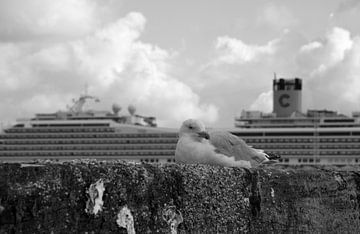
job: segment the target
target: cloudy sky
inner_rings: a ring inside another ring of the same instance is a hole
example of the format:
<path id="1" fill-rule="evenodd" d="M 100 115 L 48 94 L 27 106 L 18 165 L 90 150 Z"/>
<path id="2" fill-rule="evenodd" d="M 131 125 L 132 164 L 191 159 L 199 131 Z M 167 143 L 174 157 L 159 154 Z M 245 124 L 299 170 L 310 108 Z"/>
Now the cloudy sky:
<path id="1" fill-rule="evenodd" d="M 110 110 L 113 102 L 122 106 L 124 114 L 129 104 L 135 105 L 139 114 L 156 116 L 160 126 L 178 127 L 183 120 L 190 117 L 201 119 L 213 127 L 231 127 L 235 116 L 243 109 L 261 110 L 267 112 L 272 112 L 272 81 L 275 71 L 278 77 L 290 78 L 299 77 L 303 79 L 303 111 L 311 108 L 330 109 L 347 114 L 360 109 L 360 23 L 360 0 L 307 0 L 299 1 L 277 0 L 253 0 L 249 1 L 227 0 L 184 0 L 180 1 L 158 0 L 63 0 L 59 1 L 41 0 L 0 0 L 0 120 L 4 122 L 23 117 L 32 117 L 35 113 L 65 110 L 67 105 L 88 87 L 88 92 L 100 98 L 101 102 L 88 107 Z"/>

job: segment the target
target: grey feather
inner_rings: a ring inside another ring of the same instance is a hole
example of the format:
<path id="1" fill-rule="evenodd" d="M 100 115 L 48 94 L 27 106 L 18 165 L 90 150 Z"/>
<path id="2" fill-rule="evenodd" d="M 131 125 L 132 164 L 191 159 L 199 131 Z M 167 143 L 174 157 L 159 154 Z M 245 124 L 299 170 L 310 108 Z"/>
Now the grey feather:
<path id="1" fill-rule="evenodd" d="M 236 136 L 228 132 L 213 131 L 215 132 L 210 132 L 210 141 L 216 148 L 216 152 L 229 156 L 233 156 L 237 160 L 244 160 L 249 161 L 253 165 L 257 165 L 267 159 L 264 154 L 264 153 L 247 145 L 243 140 Z"/>

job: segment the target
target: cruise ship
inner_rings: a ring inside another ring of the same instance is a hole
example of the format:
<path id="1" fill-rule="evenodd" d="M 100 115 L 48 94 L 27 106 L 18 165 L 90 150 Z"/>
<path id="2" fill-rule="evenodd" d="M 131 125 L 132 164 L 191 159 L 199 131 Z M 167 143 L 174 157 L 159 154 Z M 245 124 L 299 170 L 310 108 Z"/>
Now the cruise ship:
<path id="1" fill-rule="evenodd" d="M 148 117 L 136 114 L 136 109 L 131 104 L 128 108 L 128 114 L 120 115 L 121 107 L 114 103 L 111 111 L 104 111 L 84 110 L 84 105 L 88 100 L 99 101 L 96 97 L 85 94 L 79 97 L 67 110 L 48 114 L 36 114 L 34 118 L 17 120 L 16 124 L 3 130 L 0 134 L 0 162 L 17 161 L 29 161 L 47 159 L 63 161 L 77 159 L 119 160 L 127 160 L 145 162 L 174 162 L 175 149 L 178 138 L 178 129 L 157 127 L 155 117 Z M 280 163 L 288 165 L 305 164 L 331 164 L 335 165 L 360 164 L 360 112 L 355 112 L 349 117 L 330 110 L 309 110 L 304 114 L 301 109 L 302 80 L 298 78 L 291 79 L 273 78 L 273 113 L 243 110 L 240 116 L 235 118 L 235 128 L 224 129 L 238 136 L 255 148 L 262 149 L 268 153 L 281 155 Z"/>
<path id="2" fill-rule="evenodd" d="M 281 155 L 280 163 L 285 164 L 308 164 L 337 165 L 360 164 L 360 112 L 353 112 L 351 117 L 328 110 L 309 110 L 304 114 L 301 109 L 302 87 L 302 78 L 287 79 L 274 77 L 273 84 L 273 113 L 265 113 L 258 111 L 251 111 L 243 110 L 240 116 L 235 118 L 235 128 L 227 130 L 243 139 L 251 146 L 262 149 L 267 152 Z"/>
<path id="3" fill-rule="evenodd" d="M 80 96 L 77 100 L 73 100 L 73 104 L 65 111 L 60 111 L 48 114 L 36 114 L 34 118 L 17 120 L 16 124 L 8 128 L 3 129 L 0 135 L 0 162 L 44 160 L 49 159 L 62 161 L 76 159 L 121 160 L 127 160 L 147 162 L 173 162 L 176 144 L 178 138 L 177 129 L 162 128 L 156 126 L 156 117 L 148 117 L 136 114 L 136 110 L 134 106 L 130 105 L 128 109 L 129 114 L 124 115 L 120 115 L 121 108 L 118 104 L 113 104 L 112 111 L 104 111 L 84 110 L 84 104 L 90 100 L 97 102 L 99 98 L 85 94 Z"/>

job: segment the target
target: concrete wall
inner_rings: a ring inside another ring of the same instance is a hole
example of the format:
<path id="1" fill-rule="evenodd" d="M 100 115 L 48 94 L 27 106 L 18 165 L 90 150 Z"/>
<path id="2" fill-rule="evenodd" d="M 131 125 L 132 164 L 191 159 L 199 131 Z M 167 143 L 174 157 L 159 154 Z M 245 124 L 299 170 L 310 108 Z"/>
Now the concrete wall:
<path id="1" fill-rule="evenodd" d="M 360 233 L 359 209 L 360 195 L 360 178 L 356 168 L 344 170 L 324 168 L 284 168 L 273 166 L 248 170 L 236 168 L 226 168 L 197 165 L 183 165 L 171 164 L 163 165 L 151 164 L 103 163 L 90 161 L 59 164 L 45 163 L 34 165 L 8 164 L 0 164 L 0 233 L 149 233 L 189 233 L 193 232 L 208 233 L 237 233 L 241 232 L 262 233 L 287 233 L 291 232 L 332 233 Z"/>

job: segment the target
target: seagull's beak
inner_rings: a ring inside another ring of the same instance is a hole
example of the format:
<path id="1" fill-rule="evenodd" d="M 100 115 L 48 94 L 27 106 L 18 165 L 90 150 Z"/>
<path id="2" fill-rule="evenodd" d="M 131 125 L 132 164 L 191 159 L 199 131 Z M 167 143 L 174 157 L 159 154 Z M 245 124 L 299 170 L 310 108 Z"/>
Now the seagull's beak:
<path id="1" fill-rule="evenodd" d="M 209 139 L 210 138 L 209 134 L 205 131 L 202 131 L 198 133 L 198 136 L 201 138 Z"/>

